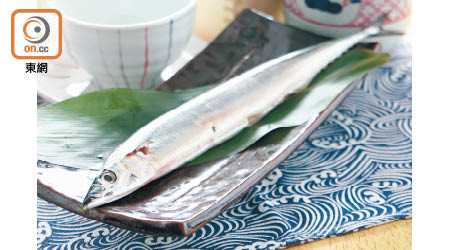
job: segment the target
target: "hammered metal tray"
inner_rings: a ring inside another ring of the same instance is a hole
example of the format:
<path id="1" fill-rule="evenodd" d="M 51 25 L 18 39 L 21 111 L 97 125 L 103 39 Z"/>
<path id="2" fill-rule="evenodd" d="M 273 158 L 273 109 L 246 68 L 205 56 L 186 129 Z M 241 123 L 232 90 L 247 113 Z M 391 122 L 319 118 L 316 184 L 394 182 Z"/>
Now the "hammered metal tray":
<path id="1" fill-rule="evenodd" d="M 81 210 L 81 203 L 96 173 L 95 171 L 78 169 L 67 166 L 62 166 L 38 160 L 38 196 L 50 202 L 83 216 L 119 227 L 138 232 L 157 235 L 185 236 L 193 232 L 229 206 L 255 185 L 280 163 L 328 116 L 353 88 L 358 83 L 355 82 L 341 93 L 329 107 L 303 125 L 291 130 L 281 143 L 247 150 L 237 155 L 230 156 L 222 160 L 179 169 L 149 184 L 130 195 L 110 204 L 86 211 Z M 190 88 L 223 81 L 256 65 L 291 51 L 312 45 L 327 39 L 277 22 L 252 10 L 246 10 L 217 37 L 208 47 L 170 79 L 158 87 L 169 90 Z M 375 50 L 375 44 L 361 45 Z"/>

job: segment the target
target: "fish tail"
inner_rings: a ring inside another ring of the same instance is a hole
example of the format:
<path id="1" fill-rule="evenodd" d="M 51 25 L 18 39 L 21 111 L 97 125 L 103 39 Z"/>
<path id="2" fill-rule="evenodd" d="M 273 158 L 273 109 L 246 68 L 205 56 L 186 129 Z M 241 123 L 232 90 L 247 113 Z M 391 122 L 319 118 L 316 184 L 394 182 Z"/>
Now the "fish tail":
<path id="1" fill-rule="evenodd" d="M 382 13 L 374 19 L 370 23 L 365 26 L 365 28 L 373 26 L 378 26 L 380 27 L 385 24 L 385 23 L 388 18 L 388 16 L 390 12 L 386 11 Z"/>
<path id="2" fill-rule="evenodd" d="M 377 17 L 370 23 L 363 28 L 364 30 L 368 31 L 371 35 L 382 36 L 403 35 L 404 33 L 400 31 L 388 30 L 386 30 L 383 26 L 388 18 L 388 16 L 390 12 L 386 11 L 382 13 Z"/>

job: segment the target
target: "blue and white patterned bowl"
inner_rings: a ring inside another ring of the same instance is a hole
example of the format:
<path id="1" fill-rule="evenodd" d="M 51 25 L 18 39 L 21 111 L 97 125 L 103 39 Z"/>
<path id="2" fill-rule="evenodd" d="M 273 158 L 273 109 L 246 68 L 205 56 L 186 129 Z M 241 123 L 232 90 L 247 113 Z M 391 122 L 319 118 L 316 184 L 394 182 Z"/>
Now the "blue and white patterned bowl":
<path id="1" fill-rule="evenodd" d="M 63 36 L 66 47 L 62 48 L 83 68 L 93 76 L 98 88 L 152 88 L 157 84 L 162 70 L 169 64 L 179 57 L 191 35 L 195 18 L 195 9 L 197 0 L 176 0 L 166 1 L 144 0 L 130 0 L 126 1 L 112 0 L 98 0 L 94 1 L 84 0 L 75 1 L 65 0 L 48 0 L 49 7 L 59 9 L 63 17 Z"/>
<path id="2" fill-rule="evenodd" d="M 385 30 L 398 31 L 404 31 L 410 24 L 412 0 L 319 0 L 283 0 L 284 3 L 283 7 L 286 23 L 299 27 L 304 30 L 328 37 L 342 37 L 356 32 L 383 14 L 388 13 L 384 25 Z"/>

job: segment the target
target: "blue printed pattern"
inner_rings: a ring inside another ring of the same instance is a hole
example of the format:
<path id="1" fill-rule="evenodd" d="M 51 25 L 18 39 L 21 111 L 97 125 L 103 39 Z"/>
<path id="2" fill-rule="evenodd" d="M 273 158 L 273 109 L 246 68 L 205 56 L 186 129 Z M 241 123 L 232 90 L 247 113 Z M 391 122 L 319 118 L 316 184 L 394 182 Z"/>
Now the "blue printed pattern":
<path id="1" fill-rule="evenodd" d="M 392 53 L 393 58 L 385 65 L 368 74 L 361 83 L 339 107 L 294 153 L 248 194 L 216 218 L 188 237 L 156 237 L 136 233 L 121 229 L 79 216 L 39 199 L 38 204 L 38 249 L 238 249 L 280 249 L 290 245 L 330 236 L 342 234 L 394 220 L 410 217 L 412 201 L 411 192 L 412 173 L 411 150 L 411 46 L 404 44 Z"/>
<path id="2" fill-rule="evenodd" d="M 338 3 L 340 2 L 335 2 L 328 0 L 305 0 L 305 4 L 310 8 L 315 9 L 333 14 L 337 14 L 341 13 L 343 8 L 346 4 L 355 3 L 359 3 L 362 1 L 360 0 L 344 0 L 344 4 Z"/>

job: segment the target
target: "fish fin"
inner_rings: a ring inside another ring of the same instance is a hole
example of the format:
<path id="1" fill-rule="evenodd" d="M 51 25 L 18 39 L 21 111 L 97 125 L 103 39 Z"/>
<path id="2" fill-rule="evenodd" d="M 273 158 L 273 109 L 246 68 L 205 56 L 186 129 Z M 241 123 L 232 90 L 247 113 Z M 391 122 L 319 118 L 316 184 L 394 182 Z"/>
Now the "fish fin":
<path id="1" fill-rule="evenodd" d="M 247 118 L 248 122 L 248 126 L 252 126 L 253 125 L 258 121 L 261 119 L 264 114 L 263 113 L 260 113 L 252 115 L 248 117 Z"/>
<path id="2" fill-rule="evenodd" d="M 296 89 L 291 92 L 286 96 L 284 98 L 282 101 L 283 102 L 291 96 L 295 94 L 297 94 L 304 91 L 308 91 L 309 87 L 309 83 L 307 86 L 302 86 Z M 322 69 L 318 74 L 321 72 L 322 72 L 323 69 Z M 312 81 L 311 79 L 310 83 Z"/>

